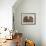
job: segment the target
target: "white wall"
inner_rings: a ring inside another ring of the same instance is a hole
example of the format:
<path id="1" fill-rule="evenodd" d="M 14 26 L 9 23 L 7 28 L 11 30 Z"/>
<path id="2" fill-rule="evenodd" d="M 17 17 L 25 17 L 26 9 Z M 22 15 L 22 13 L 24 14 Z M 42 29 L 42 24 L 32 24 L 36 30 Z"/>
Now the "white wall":
<path id="1" fill-rule="evenodd" d="M 41 3 L 41 34 L 42 42 L 42 46 L 46 46 L 46 0 L 42 0 Z"/>
<path id="2" fill-rule="evenodd" d="M 19 6 L 13 8 L 14 12 L 13 10 L 14 14 L 15 24 L 15 29 L 19 30 L 18 31 L 18 32 L 22 32 L 23 33 L 25 38 L 28 37 L 26 38 L 31 39 L 35 41 L 36 45 L 37 46 L 42 46 L 40 45 L 41 43 L 41 33 L 40 35 L 41 29 L 40 23 L 41 24 L 40 20 L 41 22 L 40 17 L 41 16 L 40 13 L 41 1 L 39 0 L 23 0 L 22 4 L 21 2 Z M 21 22 L 21 13 L 36 13 L 36 25 L 22 25 Z M 15 4 L 14 6 L 16 6 Z"/>
<path id="3" fill-rule="evenodd" d="M 12 28 L 12 8 L 13 4 L 17 1 L 15 0 L 0 0 L 0 27 L 6 27 L 10 29 Z"/>

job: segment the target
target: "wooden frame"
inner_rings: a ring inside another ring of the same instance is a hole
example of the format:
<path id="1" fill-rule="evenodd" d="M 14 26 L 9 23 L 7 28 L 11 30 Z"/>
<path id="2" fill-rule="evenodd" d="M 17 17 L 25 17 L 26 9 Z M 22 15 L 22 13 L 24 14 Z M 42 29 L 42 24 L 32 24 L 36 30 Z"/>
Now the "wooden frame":
<path id="1" fill-rule="evenodd" d="M 21 24 L 26 25 L 32 25 L 36 24 L 36 13 L 21 13 Z"/>

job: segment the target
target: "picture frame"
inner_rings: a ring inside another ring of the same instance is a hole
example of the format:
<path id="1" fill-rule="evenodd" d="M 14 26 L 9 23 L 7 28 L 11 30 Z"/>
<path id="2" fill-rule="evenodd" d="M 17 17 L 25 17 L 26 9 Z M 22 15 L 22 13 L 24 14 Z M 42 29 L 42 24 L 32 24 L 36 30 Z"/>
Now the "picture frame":
<path id="1" fill-rule="evenodd" d="M 21 13 L 21 24 L 24 25 L 32 25 L 36 24 L 36 13 Z"/>

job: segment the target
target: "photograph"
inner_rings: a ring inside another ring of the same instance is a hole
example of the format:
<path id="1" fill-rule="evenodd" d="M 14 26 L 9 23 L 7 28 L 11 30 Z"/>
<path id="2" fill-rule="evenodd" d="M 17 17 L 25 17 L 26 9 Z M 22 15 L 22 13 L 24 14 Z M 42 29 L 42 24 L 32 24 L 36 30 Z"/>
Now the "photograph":
<path id="1" fill-rule="evenodd" d="M 26 26 L 26 24 L 31 25 L 36 24 L 36 13 L 22 13 L 21 16 L 21 24 L 25 24 Z"/>

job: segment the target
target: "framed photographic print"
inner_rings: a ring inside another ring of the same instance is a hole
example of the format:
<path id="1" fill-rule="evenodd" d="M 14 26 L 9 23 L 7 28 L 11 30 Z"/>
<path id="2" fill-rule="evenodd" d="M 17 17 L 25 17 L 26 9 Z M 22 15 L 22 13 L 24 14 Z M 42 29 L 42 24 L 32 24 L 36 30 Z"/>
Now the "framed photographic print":
<path id="1" fill-rule="evenodd" d="M 21 13 L 21 24 L 28 25 L 32 25 L 36 24 L 36 13 Z"/>

